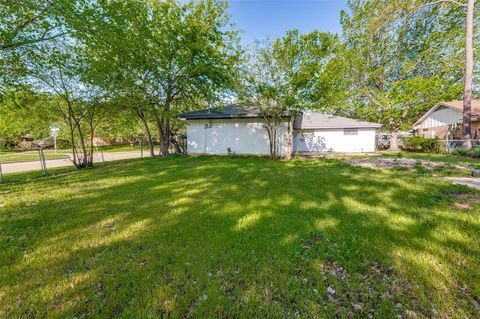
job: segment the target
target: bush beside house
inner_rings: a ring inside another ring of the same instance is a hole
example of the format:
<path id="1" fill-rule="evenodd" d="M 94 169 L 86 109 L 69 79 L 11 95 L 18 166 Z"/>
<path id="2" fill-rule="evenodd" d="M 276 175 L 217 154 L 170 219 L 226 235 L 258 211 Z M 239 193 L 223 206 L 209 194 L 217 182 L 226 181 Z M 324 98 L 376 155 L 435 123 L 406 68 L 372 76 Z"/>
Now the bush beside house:
<path id="1" fill-rule="evenodd" d="M 401 145 L 401 150 L 409 152 L 439 152 L 439 144 L 437 138 L 427 138 L 419 136 L 412 136 L 404 138 Z"/>
<path id="2" fill-rule="evenodd" d="M 469 157 L 474 158 L 480 158 L 480 147 L 476 147 L 478 148 L 470 149 L 470 150 L 463 148 L 458 148 L 454 150 L 451 154 L 457 156 Z"/>

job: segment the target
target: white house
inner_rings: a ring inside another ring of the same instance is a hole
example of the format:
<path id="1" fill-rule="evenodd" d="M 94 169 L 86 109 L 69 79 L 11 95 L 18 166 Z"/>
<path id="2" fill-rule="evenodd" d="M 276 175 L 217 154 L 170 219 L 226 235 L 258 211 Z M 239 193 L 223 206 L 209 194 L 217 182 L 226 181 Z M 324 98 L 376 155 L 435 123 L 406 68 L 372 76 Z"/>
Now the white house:
<path id="1" fill-rule="evenodd" d="M 436 137 L 448 140 L 457 139 L 461 139 L 462 131 L 463 109 L 463 101 L 459 101 L 441 102 L 434 106 L 415 123 L 413 127 L 417 135 L 431 138 Z M 472 137 L 475 139 L 480 139 L 480 100 L 472 100 Z"/>
<path id="2" fill-rule="evenodd" d="M 187 154 L 226 154 L 231 153 L 238 154 L 269 155 L 269 141 L 268 134 L 264 126 L 264 120 L 255 112 L 238 105 L 229 105 L 222 108 L 209 109 L 180 114 L 179 118 L 187 121 Z M 350 153 L 375 151 L 375 144 L 376 132 L 381 126 L 380 124 L 360 121 L 342 117 L 310 112 L 305 112 L 295 119 L 294 128 L 293 153 L 310 153 L 333 152 Z M 278 152 L 283 155 L 287 153 L 287 116 L 279 129 Z"/>

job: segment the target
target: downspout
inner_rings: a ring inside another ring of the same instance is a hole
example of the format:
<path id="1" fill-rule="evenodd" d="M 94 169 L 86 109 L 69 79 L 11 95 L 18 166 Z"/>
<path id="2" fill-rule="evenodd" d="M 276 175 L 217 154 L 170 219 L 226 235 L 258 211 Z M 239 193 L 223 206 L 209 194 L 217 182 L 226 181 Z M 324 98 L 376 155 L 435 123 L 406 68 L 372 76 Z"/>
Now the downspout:
<path id="1" fill-rule="evenodd" d="M 208 125 L 206 124 L 204 124 L 204 152 L 202 153 L 206 154 L 207 146 L 207 129 Z"/>

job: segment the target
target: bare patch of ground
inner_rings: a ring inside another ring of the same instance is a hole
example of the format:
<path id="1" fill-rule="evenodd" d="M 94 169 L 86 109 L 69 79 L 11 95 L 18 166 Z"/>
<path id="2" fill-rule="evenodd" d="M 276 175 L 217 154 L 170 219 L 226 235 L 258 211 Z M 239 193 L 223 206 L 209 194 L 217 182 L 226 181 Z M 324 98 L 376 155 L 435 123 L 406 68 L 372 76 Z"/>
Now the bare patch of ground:
<path id="1" fill-rule="evenodd" d="M 432 161 L 422 160 L 407 158 L 391 158 L 372 157 L 368 158 L 358 158 L 348 159 L 344 161 L 347 163 L 356 166 L 372 168 L 413 168 L 421 166 L 426 169 L 432 170 L 438 168 L 443 168 L 470 169 L 468 166 L 455 164 L 455 165 L 448 164 L 441 162 L 436 162 Z"/>
<path id="2" fill-rule="evenodd" d="M 480 198 L 477 194 L 465 193 L 451 193 L 453 194 L 448 194 L 448 198 L 453 200 L 454 202 L 450 205 L 453 207 L 459 209 L 463 209 L 467 210 L 471 208 L 474 205 L 480 205 Z"/>

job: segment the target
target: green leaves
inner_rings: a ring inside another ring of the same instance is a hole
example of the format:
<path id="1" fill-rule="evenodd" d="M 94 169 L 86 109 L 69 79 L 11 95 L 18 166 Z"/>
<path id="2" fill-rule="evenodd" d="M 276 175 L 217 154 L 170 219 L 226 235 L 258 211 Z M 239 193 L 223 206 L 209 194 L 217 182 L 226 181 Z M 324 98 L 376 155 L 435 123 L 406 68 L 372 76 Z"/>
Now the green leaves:
<path id="1" fill-rule="evenodd" d="M 417 3 L 392 0 L 388 1 L 375 1 L 349 1 L 350 13 L 342 13 L 342 22 L 346 43 L 349 68 L 346 75 L 351 81 L 351 107 L 358 116 L 382 122 L 391 130 L 406 128 L 416 120 L 418 116 L 439 101 L 457 99 L 461 97 L 462 65 L 462 38 L 463 19 L 460 7 L 450 6 L 420 6 L 419 10 L 412 9 Z"/>
<path id="2" fill-rule="evenodd" d="M 339 40 L 336 35 L 316 31 L 306 34 L 300 34 L 298 30 L 289 30 L 286 35 L 271 42 L 258 43 L 249 50 L 249 61 L 246 67 L 246 95 L 244 99 L 269 105 L 275 102 L 276 107 L 280 107 L 282 112 L 287 109 L 320 108 L 324 91 L 320 88 L 327 86 L 323 75 L 329 69 L 329 65 L 334 58 L 335 53 L 340 47 Z"/>

